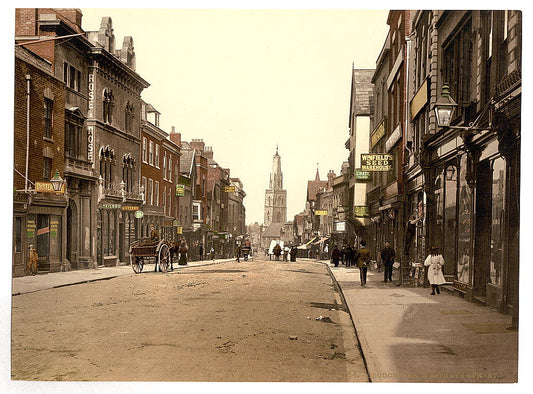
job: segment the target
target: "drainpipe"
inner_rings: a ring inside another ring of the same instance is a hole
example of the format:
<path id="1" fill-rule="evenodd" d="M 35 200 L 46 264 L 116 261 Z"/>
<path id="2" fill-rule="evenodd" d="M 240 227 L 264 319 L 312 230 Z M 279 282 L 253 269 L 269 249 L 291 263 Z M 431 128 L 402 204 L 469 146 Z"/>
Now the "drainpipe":
<path id="1" fill-rule="evenodd" d="M 26 96 L 27 100 L 26 123 L 26 150 L 25 173 L 25 187 L 24 189 L 26 193 L 28 190 L 28 183 L 29 161 L 30 135 L 30 91 L 31 75 L 26 74 Z"/>

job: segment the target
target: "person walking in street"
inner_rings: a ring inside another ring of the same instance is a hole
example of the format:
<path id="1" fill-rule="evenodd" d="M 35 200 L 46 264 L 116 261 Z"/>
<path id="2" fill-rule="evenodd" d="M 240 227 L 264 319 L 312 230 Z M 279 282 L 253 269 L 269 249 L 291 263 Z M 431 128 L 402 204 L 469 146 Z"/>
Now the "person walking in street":
<path id="1" fill-rule="evenodd" d="M 331 262 L 335 265 L 333 266 L 338 267 L 340 258 L 341 258 L 341 253 L 338 248 L 336 244 L 331 255 Z"/>
<path id="2" fill-rule="evenodd" d="M 348 245 L 347 249 L 346 250 L 346 267 L 349 267 L 353 265 L 353 261 L 355 253 L 354 250 L 351 245 Z"/>
<path id="3" fill-rule="evenodd" d="M 291 248 L 290 253 L 290 261 L 292 262 L 296 262 L 297 249 L 296 246 L 293 245 Z"/>
<path id="4" fill-rule="evenodd" d="M 356 251 L 356 257 L 357 265 L 360 271 L 360 278 L 361 286 L 365 286 L 367 281 L 367 273 L 368 267 L 370 260 L 370 255 L 369 251 L 366 247 L 366 241 L 362 240 L 360 244 L 360 248 Z"/>
<path id="5" fill-rule="evenodd" d="M 390 242 L 386 240 L 385 244 L 385 248 L 381 252 L 381 260 L 384 267 L 384 282 L 387 283 L 387 281 L 392 282 L 392 271 L 394 262 L 395 254 L 394 249 L 390 246 Z"/>
<path id="6" fill-rule="evenodd" d="M 431 295 L 440 294 L 440 290 L 439 285 L 446 283 L 442 270 L 442 268 L 444 265 L 444 261 L 443 257 L 440 253 L 438 247 L 434 246 L 430 249 L 430 253 L 424 262 L 424 266 L 428 266 L 428 274 L 427 272 L 428 279 L 432 287 L 432 291 Z"/>
<path id="7" fill-rule="evenodd" d="M 178 264 L 181 265 L 187 265 L 187 255 L 188 249 L 187 245 L 184 240 L 180 245 L 179 252 L 179 259 Z"/>
<path id="8" fill-rule="evenodd" d="M 278 242 L 273 249 L 274 257 L 275 255 L 275 260 L 278 261 L 282 251 L 281 247 Z"/>
<path id="9" fill-rule="evenodd" d="M 200 261 L 203 261 L 203 256 L 204 252 L 203 245 L 200 245 L 199 251 L 199 255 Z"/>
<path id="10" fill-rule="evenodd" d="M 288 261 L 288 257 L 289 253 L 290 250 L 288 246 L 285 246 L 283 250 L 283 261 L 287 262 Z"/>
<path id="11" fill-rule="evenodd" d="M 27 266 L 28 268 L 28 272 L 33 276 L 37 275 L 38 271 L 38 255 L 33 245 L 29 245 L 29 257 Z"/>
<path id="12" fill-rule="evenodd" d="M 214 261 L 215 259 L 215 251 L 213 247 L 214 246 L 211 246 L 210 253 L 209 252 L 211 260 Z"/>

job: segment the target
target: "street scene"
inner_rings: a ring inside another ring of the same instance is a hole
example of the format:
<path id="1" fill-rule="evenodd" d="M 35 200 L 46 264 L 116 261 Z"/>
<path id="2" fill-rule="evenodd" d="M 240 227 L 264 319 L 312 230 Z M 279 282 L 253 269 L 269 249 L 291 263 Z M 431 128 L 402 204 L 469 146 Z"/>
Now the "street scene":
<path id="1" fill-rule="evenodd" d="M 521 152 L 522 10 L 176 9 L 16 8 L 15 13 L 12 249 L 9 388 L 16 392 L 41 382 L 260 382 L 359 383 L 519 383 L 519 320 Z"/>

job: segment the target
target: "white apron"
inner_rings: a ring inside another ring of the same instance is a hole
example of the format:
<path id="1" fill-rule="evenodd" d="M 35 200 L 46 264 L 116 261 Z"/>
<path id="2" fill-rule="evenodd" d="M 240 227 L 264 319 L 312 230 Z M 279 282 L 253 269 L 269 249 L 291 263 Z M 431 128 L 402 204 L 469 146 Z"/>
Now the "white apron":
<path id="1" fill-rule="evenodd" d="M 434 255 L 429 255 L 426 259 L 424 263 L 425 266 L 428 266 L 428 272 L 427 274 L 430 284 L 435 285 L 440 285 L 446 283 L 442 270 L 442 268 L 444 265 L 444 260 L 441 254 L 433 256 Z"/>

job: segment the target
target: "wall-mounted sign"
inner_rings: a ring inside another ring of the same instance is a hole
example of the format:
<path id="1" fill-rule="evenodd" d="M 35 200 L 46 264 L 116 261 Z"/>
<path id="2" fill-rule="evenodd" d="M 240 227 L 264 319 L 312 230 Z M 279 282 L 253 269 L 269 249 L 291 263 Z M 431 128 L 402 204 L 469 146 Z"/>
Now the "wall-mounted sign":
<path id="1" fill-rule="evenodd" d="M 176 228 L 177 234 L 182 234 L 183 232 L 183 228 L 179 226 L 177 227 Z"/>
<path id="2" fill-rule="evenodd" d="M 377 154 L 361 154 L 361 171 L 391 171 L 393 168 L 393 162 L 394 156 L 390 154 L 384 154 L 381 153 Z"/>
<path id="3" fill-rule="evenodd" d="M 121 209 L 121 205 L 119 204 L 103 204 L 99 207 L 102 209 Z"/>
<path id="4" fill-rule="evenodd" d="M 48 226 L 40 229 L 37 229 L 37 235 L 40 236 L 38 235 L 43 235 L 49 233 L 50 230 Z"/>
<path id="5" fill-rule="evenodd" d="M 428 101 L 428 88 L 429 86 L 427 78 L 424 83 L 420 87 L 418 91 L 415 95 L 410 104 L 410 120 L 412 121 L 426 104 Z"/>
<path id="6" fill-rule="evenodd" d="M 124 211 L 138 211 L 139 209 L 139 207 L 137 206 L 123 206 L 120 208 Z"/>
<path id="7" fill-rule="evenodd" d="M 51 220 L 50 223 L 50 236 L 54 237 L 57 236 L 58 227 L 59 225 L 59 221 L 57 220 Z"/>
<path id="8" fill-rule="evenodd" d="M 177 184 L 179 185 L 176 185 L 176 196 L 181 197 L 183 197 L 185 194 L 185 185 L 181 184 Z"/>
<path id="9" fill-rule="evenodd" d="M 191 186 L 191 179 L 182 175 L 180 175 L 179 178 L 179 183 L 187 186 Z"/>
<path id="10" fill-rule="evenodd" d="M 223 188 L 223 192 L 230 193 L 234 193 L 236 190 L 235 186 L 224 186 Z"/>
<path id="11" fill-rule="evenodd" d="M 29 238 L 33 238 L 35 234 L 36 228 L 36 224 L 34 219 L 27 219 L 27 237 Z"/>
<path id="12" fill-rule="evenodd" d="M 402 135 L 402 128 L 400 123 L 396 128 L 391 134 L 385 143 L 385 148 L 386 152 L 389 152 L 400 139 Z"/>
<path id="13" fill-rule="evenodd" d="M 371 147 L 373 148 L 382 138 L 385 135 L 386 131 L 386 118 L 384 117 L 380 123 L 376 127 L 371 135 Z"/>
<path id="14" fill-rule="evenodd" d="M 369 217 L 370 215 L 370 208 L 367 206 L 354 206 L 354 216 L 357 217 Z"/>
<path id="15" fill-rule="evenodd" d="M 328 215 L 328 211 L 326 210 L 316 210 L 315 213 L 315 215 Z"/>
<path id="16" fill-rule="evenodd" d="M 135 217 L 138 219 L 142 218 L 144 216 L 144 212 L 139 210 L 138 209 L 135 213 Z"/>
<path id="17" fill-rule="evenodd" d="M 362 182 L 370 181 L 372 178 L 371 172 L 367 171 L 363 171 L 359 168 L 355 169 L 355 177 L 356 181 L 364 181 Z"/>
<path id="18" fill-rule="evenodd" d="M 340 232 L 345 232 L 346 230 L 346 224 L 343 220 L 342 222 L 336 222 L 335 225 L 335 231 Z"/>
<path id="19" fill-rule="evenodd" d="M 65 192 L 65 183 L 62 184 L 61 190 L 60 190 L 56 192 L 53 188 L 53 186 L 51 182 L 42 182 L 38 181 L 36 182 L 35 183 L 35 190 L 36 192 L 45 193 L 51 193 L 64 194 Z"/>

